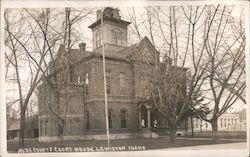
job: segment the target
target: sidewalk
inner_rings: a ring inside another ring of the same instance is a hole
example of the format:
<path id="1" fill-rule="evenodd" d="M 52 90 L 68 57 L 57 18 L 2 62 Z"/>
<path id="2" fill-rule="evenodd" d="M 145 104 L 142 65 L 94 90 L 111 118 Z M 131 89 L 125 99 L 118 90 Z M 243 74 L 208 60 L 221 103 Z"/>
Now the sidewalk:
<path id="1" fill-rule="evenodd" d="M 176 137 L 176 139 L 187 140 L 213 140 L 213 138 L 205 137 Z M 236 139 L 233 139 L 229 138 L 231 139 L 225 138 L 219 138 L 219 140 L 223 140 L 238 141 L 242 141 L 242 142 L 246 140 L 244 139 L 238 139 L 234 138 Z"/>
<path id="2" fill-rule="evenodd" d="M 186 149 L 193 150 L 198 150 L 213 149 L 246 149 L 247 147 L 247 142 L 238 142 L 236 143 L 217 144 L 213 144 L 205 145 L 191 146 L 183 147 L 169 148 L 166 149 L 170 150 L 181 150 L 185 149 L 186 151 Z"/>

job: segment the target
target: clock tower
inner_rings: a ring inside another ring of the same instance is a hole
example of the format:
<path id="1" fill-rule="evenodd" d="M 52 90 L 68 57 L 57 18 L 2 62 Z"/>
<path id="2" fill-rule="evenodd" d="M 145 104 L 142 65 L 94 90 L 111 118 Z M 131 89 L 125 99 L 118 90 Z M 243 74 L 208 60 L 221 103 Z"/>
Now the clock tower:
<path id="1" fill-rule="evenodd" d="M 127 26 L 131 23 L 126 21 L 122 20 L 118 9 L 114 9 L 110 7 L 106 7 L 103 11 L 98 10 L 97 13 L 97 21 L 90 25 L 91 26 L 88 27 L 92 29 L 93 51 L 97 52 L 101 52 L 102 50 L 103 45 L 106 53 L 108 53 L 117 52 L 127 47 Z M 103 18 L 103 23 L 102 25 L 101 15 Z"/>

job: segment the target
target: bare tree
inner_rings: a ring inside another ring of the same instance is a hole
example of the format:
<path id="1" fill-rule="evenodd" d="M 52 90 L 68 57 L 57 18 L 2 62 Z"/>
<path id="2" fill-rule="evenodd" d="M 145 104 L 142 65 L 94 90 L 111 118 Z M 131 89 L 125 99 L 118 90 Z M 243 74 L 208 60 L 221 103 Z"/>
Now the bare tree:
<path id="1" fill-rule="evenodd" d="M 211 91 L 218 92 L 218 86 L 224 86 L 223 90 L 230 94 L 229 98 L 224 101 L 228 104 L 218 113 L 222 114 L 240 98 L 244 103 L 243 93 L 245 86 L 243 77 L 244 73 L 244 32 L 240 21 L 233 20 L 229 13 L 224 15 L 220 5 L 216 6 L 200 6 L 160 7 L 144 8 L 148 14 L 152 9 L 154 13 L 146 17 L 143 21 L 146 30 L 151 38 L 152 43 L 156 43 L 155 47 L 161 51 L 160 59 L 163 61 L 159 65 L 151 77 L 151 92 L 152 100 L 157 108 L 165 115 L 171 128 L 170 132 L 171 142 L 175 141 L 175 137 L 177 126 L 183 118 L 189 112 L 200 118 L 204 118 L 211 110 L 216 111 L 216 106 L 210 105 L 218 99 L 216 97 L 208 99 L 207 94 Z M 238 33 L 232 40 L 228 40 L 228 36 L 224 36 L 226 26 L 230 18 L 230 26 L 238 29 L 231 29 L 231 35 Z M 229 71 L 228 67 L 233 66 L 235 70 L 234 74 L 228 81 L 224 82 L 225 76 L 225 72 Z M 208 75 L 208 69 L 211 70 L 211 58 L 216 59 L 216 67 L 212 70 L 214 74 Z M 135 31 L 141 33 L 143 28 L 136 23 L 132 21 Z M 215 50 L 218 49 L 217 56 L 211 57 L 211 51 L 208 55 L 209 50 Z M 209 79 L 216 81 L 215 85 L 209 87 Z M 232 8 L 224 5 L 226 12 L 230 12 Z M 219 56 L 224 58 L 223 61 L 218 61 Z M 210 48 L 217 44 L 216 49 Z M 224 26 L 219 24 L 220 19 L 222 22 Z M 225 59 L 232 61 L 233 62 L 226 62 Z M 184 83 L 182 88 L 180 82 Z M 157 37 L 152 39 L 152 35 Z M 151 32 L 160 32 L 159 34 Z M 157 27 L 157 30 L 152 29 Z M 224 69 L 222 74 L 221 70 Z M 234 40 L 236 43 L 232 42 Z"/>
<path id="2" fill-rule="evenodd" d="M 149 18 L 148 25 L 149 35 L 153 37 L 153 31 L 152 21 L 156 21 L 154 25 L 160 33 L 157 37 L 162 41 L 161 46 L 155 46 L 158 47 L 165 47 L 161 59 L 164 60 L 160 63 L 156 63 L 155 71 L 151 77 L 151 94 L 153 103 L 166 118 L 170 127 L 170 132 L 171 142 L 175 142 L 175 138 L 177 127 L 183 118 L 187 110 L 193 105 L 193 107 L 199 102 L 198 97 L 200 94 L 200 89 L 204 81 L 203 76 L 205 72 L 206 65 L 202 61 L 202 55 L 205 48 L 205 44 L 197 44 L 199 39 L 195 37 L 195 33 L 201 32 L 206 28 L 199 27 L 197 26 L 201 16 L 203 14 L 205 7 L 195 7 L 195 10 L 191 7 L 188 8 L 189 11 L 188 16 L 183 7 L 176 8 L 172 6 L 168 8 L 160 7 L 151 8 L 155 12 L 154 16 Z M 186 40 L 186 46 L 184 47 L 179 45 L 180 29 L 184 29 L 178 27 L 178 22 L 183 23 L 186 21 L 178 21 L 180 14 L 176 15 L 179 11 L 183 11 L 182 16 L 185 19 L 184 13 L 187 19 L 187 33 L 182 40 Z M 185 66 L 192 68 L 187 72 L 191 75 L 186 75 L 187 70 Z M 203 34 L 205 40 L 207 38 L 207 34 Z M 192 62 L 188 61 L 190 58 Z"/>
<path id="3" fill-rule="evenodd" d="M 38 67 L 41 67 L 45 56 L 47 52 L 41 52 L 41 55 L 37 56 L 36 55 L 32 56 L 31 55 L 36 53 L 33 49 L 33 51 L 27 48 L 28 42 L 29 44 L 34 36 L 36 38 L 33 33 L 27 34 L 25 34 L 26 29 L 22 29 L 24 23 L 23 19 L 18 20 L 18 24 L 11 28 L 12 24 L 10 19 L 9 21 L 8 11 L 6 11 L 5 14 L 5 29 L 7 37 L 6 44 L 13 55 L 14 56 L 13 63 L 9 58 L 9 62 L 14 66 L 18 88 L 19 98 L 20 110 L 20 130 L 19 145 L 22 146 L 24 145 L 24 141 L 25 121 L 25 115 L 29 101 L 32 95 L 38 84 L 41 80 L 41 69 Z M 23 89 L 24 91 L 23 84 L 20 82 L 22 81 L 22 77 L 20 71 L 20 61 L 18 61 L 22 59 L 25 60 L 25 58 L 20 58 L 20 55 L 24 55 L 28 61 L 30 56 L 30 58 L 31 58 L 38 61 L 33 62 L 29 62 L 30 72 L 30 79 L 29 86 L 27 90 L 27 92 L 24 96 Z M 13 30 L 17 28 L 17 29 L 21 29 L 17 32 Z M 32 57 L 36 57 L 38 58 L 34 58 Z M 26 30 L 28 26 L 27 25 Z"/>
<path id="4" fill-rule="evenodd" d="M 241 30 L 237 32 L 233 31 L 231 25 L 237 23 L 231 15 L 232 9 L 229 7 L 219 5 L 215 7 L 213 6 L 208 10 L 209 14 L 211 12 L 218 11 L 214 19 L 213 18 L 214 23 L 210 26 L 211 30 L 209 33 L 209 39 L 205 42 L 206 46 L 207 59 L 208 63 L 208 67 L 206 71 L 208 79 L 207 82 L 211 91 L 212 109 L 212 118 L 210 119 L 203 117 L 204 120 L 211 123 L 214 136 L 215 139 L 217 139 L 218 126 L 217 122 L 219 117 L 229 109 L 237 100 L 242 98 L 242 93 L 244 92 L 245 86 L 244 73 L 245 75 L 244 65 L 238 63 L 244 63 L 244 53 L 245 45 L 244 28 L 241 27 Z M 210 19 L 208 22 L 213 23 Z"/>
<path id="5" fill-rule="evenodd" d="M 10 64 L 15 67 L 18 87 L 21 112 L 20 145 L 24 146 L 24 135 L 25 125 L 24 123 L 28 105 L 31 97 L 41 80 L 51 88 L 57 99 L 56 104 L 46 104 L 43 107 L 49 106 L 51 113 L 57 118 L 58 130 L 59 134 L 63 134 L 63 130 L 67 113 L 68 104 L 70 97 L 66 94 L 65 102 L 59 101 L 62 91 L 67 91 L 69 84 L 69 70 L 70 58 L 68 58 L 71 50 L 75 43 L 79 41 L 79 37 L 80 33 L 72 26 L 75 25 L 92 13 L 94 9 L 89 9 L 75 10 L 67 7 L 64 11 L 56 10 L 52 12 L 50 9 L 26 9 L 16 10 L 19 14 L 17 21 L 20 22 L 16 24 L 14 20 L 9 18 L 9 14 L 6 10 L 5 17 L 6 26 L 5 28 L 7 36 L 6 41 L 6 46 L 8 46 L 10 51 L 5 55 L 9 65 Z M 20 66 L 18 60 L 24 60 L 23 62 L 30 68 L 29 75 L 30 83 L 27 90 L 28 91 L 27 95 L 22 94 L 25 89 L 22 85 L 20 75 Z M 56 58 L 56 54 L 55 51 L 60 43 L 65 45 L 64 53 L 60 56 L 62 58 Z M 60 69 L 64 68 L 65 70 L 61 70 L 60 75 L 63 76 L 62 82 L 58 82 L 58 73 L 54 73 Z M 62 116 L 59 110 L 60 103 L 64 103 L 64 111 Z M 61 21 L 53 17 L 64 17 Z M 23 56 L 19 56 L 22 52 Z M 14 29 L 20 29 L 17 31 Z M 22 58 L 24 55 L 25 59 Z M 60 62 L 58 66 L 58 61 Z"/>
<path id="6" fill-rule="evenodd" d="M 74 25 L 78 24 L 82 19 L 86 19 L 89 14 L 93 13 L 94 9 L 87 9 L 75 10 L 71 8 L 65 8 L 65 10 L 59 13 L 63 16 L 62 26 L 61 30 L 57 30 L 51 26 L 49 21 L 42 23 L 35 15 L 28 11 L 32 18 L 38 25 L 44 39 L 48 47 L 50 52 L 49 59 L 50 57 L 49 63 L 46 64 L 47 68 L 50 69 L 50 73 L 43 73 L 44 82 L 43 86 L 47 86 L 52 94 L 48 95 L 49 99 L 44 105 L 48 106 L 50 113 L 55 117 L 57 126 L 58 138 L 62 141 L 64 135 L 68 111 L 68 107 L 73 95 L 69 92 L 71 87 L 70 72 L 70 68 L 72 63 L 71 56 L 71 50 L 74 45 L 80 40 L 79 33 L 74 27 Z M 48 40 L 49 34 L 46 33 L 46 30 L 50 28 L 55 31 L 56 35 L 60 38 L 61 44 L 58 54 L 55 55 L 55 52 L 52 51 L 54 45 Z"/>

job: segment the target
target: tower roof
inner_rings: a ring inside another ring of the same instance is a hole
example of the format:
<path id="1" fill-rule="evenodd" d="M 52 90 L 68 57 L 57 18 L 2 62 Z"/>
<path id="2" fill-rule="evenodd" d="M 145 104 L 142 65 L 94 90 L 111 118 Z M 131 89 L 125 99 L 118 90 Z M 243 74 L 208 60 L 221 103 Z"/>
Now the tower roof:
<path id="1" fill-rule="evenodd" d="M 99 9 L 97 12 L 97 21 L 90 25 L 90 26 L 88 27 L 92 29 L 100 24 L 101 24 L 101 16 L 103 16 L 103 21 L 109 21 L 122 24 L 122 25 L 127 26 L 131 23 L 127 21 L 121 20 L 121 18 L 119 14 L 119 10 L 118 9 L 114 9 L 110 7 L 106 7 L 103 11 L 102 13 Z"/>

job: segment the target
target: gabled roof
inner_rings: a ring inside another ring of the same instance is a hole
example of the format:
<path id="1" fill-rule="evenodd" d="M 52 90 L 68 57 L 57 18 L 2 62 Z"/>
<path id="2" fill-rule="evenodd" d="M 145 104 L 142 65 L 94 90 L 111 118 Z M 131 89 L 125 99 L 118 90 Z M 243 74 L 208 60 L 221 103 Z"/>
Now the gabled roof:
<path id="1" fill-rule="evenodd" d="M 159 57 L 159 53 L 155 48 L 148 38 L 145 36 L 141 41 L 137 43 L 123 49 L 121 51 L 115 52 L 106 51 L 105 54 L 106 58 L 121 60 L 128 62 L 134 62 L 141 61 L 146 62 L 155 63 L 155 57 Z M 84 59 L 95 57 L 101 57 L 102 55 L 102 53 L 86 51 L 82 52 L 78 49 L 70 49 L 69 57 L 71 61 L 70 61 L 72 64 L 77 63 L 83 60 Z M 64 50 L 65 53 L 65 49 L 64 46 L 60 46 L 58 53 L 57 58 L 60 58 L 61 54 Z M 150 57 L 144 57 L 145 53 L 149 53 L 145 55 L 147 55 Z M 154 55 L 157 54 L 157 56 Z"/>
<path id="2" fill-rule="evenodd" d="M 140 42 L 130 46 L 118 52 L 118 53 L 127 55 L 126 56 L 126 58 L 128 58 L 132 61 L 144 61 L 151 62 L 155 63 L 155 58 L 156 56 L 159 60 L 159 51 L 157 51 L 146 35 Z"/>

